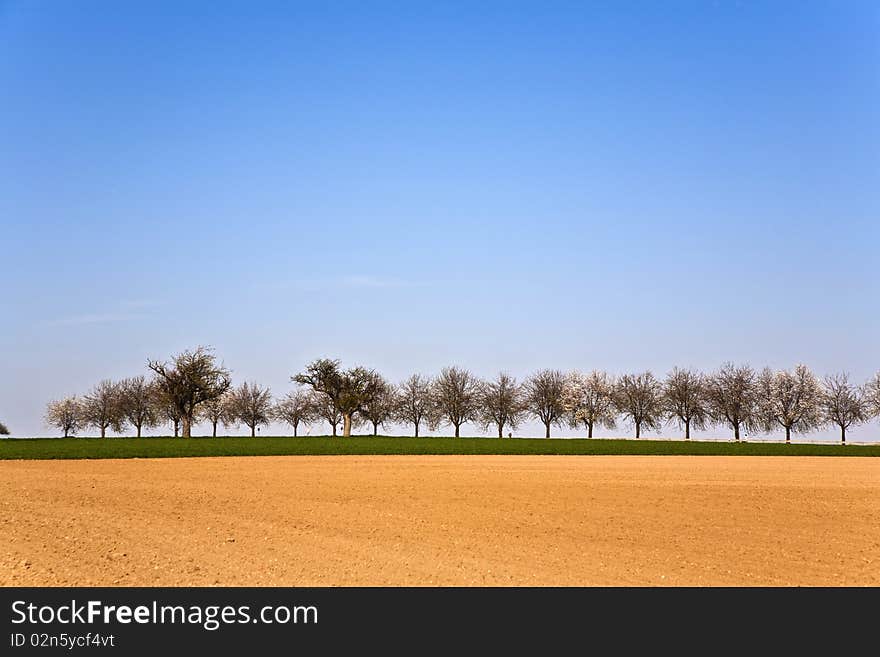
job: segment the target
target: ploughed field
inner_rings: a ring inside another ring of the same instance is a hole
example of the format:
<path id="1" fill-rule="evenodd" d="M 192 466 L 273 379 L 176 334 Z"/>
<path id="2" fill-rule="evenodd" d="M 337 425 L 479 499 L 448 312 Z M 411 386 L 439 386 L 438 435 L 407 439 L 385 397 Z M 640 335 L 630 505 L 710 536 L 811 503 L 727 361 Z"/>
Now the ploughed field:
<path id="1" fill-rule="evenodd" d="M 880 585 L 880 459 L 783 456 L 512 456 L 506 455 L 340 456 L 0 461 L 0 585 L 54 585 L 758 585 Z"/>

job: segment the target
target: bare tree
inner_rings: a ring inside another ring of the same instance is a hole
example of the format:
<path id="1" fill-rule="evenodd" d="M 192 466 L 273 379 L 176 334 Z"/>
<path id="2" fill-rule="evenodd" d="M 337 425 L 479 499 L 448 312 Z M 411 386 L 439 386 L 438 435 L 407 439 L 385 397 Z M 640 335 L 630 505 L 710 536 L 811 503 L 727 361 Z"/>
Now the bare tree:
<path id="1" fill-rule="evenodd" d="M 272 398 L 270 389 L 262 387 L 256 383 L 244 382 L 238 387 L 228 393 L 229 418 L 235 422 L 240 421 L 250 428 L 252 437 L 256 436 L 256 427 L 262 425 L 268 425 L 271 420 L 272 413 Z"/>
<path id="2" fill-rule="evenodd" d="M 228 391 L 221 395 L 205 401 L 200 407 L 197 418 L 211 424 L 212 428 L 212 437 L 217 437 L 217 426 L 222 423 L 226 426 L 236 423 L 230 408 L 230 392 Z"/>
<path id="3" fill-rule="evenodd" d="M 142 437 L 142 429 L 155 426 L 159 420 L 159 414 L 155 400 L 156 396 L 153 384 L 147 381 L 143 375 L 123 380 L 119 385 L 119 397 L 120 411 L 125 420 L 134 427 L 138 438 Z"/>
<path id="4" fill-rule="evenodd" d="M 62 433 L 65 438 L 72 436 L 79 432 L 83 428 L 82 411 L 81 402 L 76 396 L 72 396 L 59 400 L 52 401 L 47 405 L 47 409 L 45 417 L 45 422 L 47 426 L 58 428 Z"/>
<path id="5" fill-rule="evenodd" d="M 431 426 L 433 415 L 433 408 L 431 395 L 432 387 L 432 381 L 428 378 L 418 374 L 414 374 L 398 386 L 398 391 L 393 418 L 399 422 L 414 425 L 414 436 L 418 439 L 420 426 L 425 421 Z"/>
<path id="6" fill-rule="evenodd" d="M 822 399 L 822 411 L 825 420 L 838 426 L 841 432 L 841 443 L 846 444 L 846 433 L 849 427 L 866 421 L 869 415 L 869 411 L 863 391 L 849 382 L 849 377 L 846 372 L 825 377 Z"/>
<path id="7" fill-rule="evenodd" d="M 332 436 L 336 438 L 339 425 L 343 422 L 343 416 L 332 400 L 327 395 L 319 393 L 313 391 L 310 395 L 314 414 L 316 418 L 320 418 L 330 423 L 332 430 Z"/>
<path id="8" fill-rule="evenodd" d="M 479 407 L 479 400 L 480 384 L 478 379 L 467 370 L 453 366 L 442 369 L 438 377 L 432 383 L 432 398 L 435 409 L 437 422 L 445 421 L 454 427 L 454 434 L 456 438 L 460 437 L 460 428 L 464 423 L 476 420 Z"/>
<path id="9" fill-rule="evenodd" d="M 293 427 L 293 436 L 297 437 L 298 427 L 301 423 L 307 423 L 316 418 L 316 411 L 312 395 L 303 390 L 296 390 L 289 393 L 275 405 L 273 414 L 276 419 Z"/>
<path id="10" fill-rule="evenodd" d="M 318 359 L 308 365 L 305 372 L 294 376 L 292 380 L 297 383 L 311 386 L 314 391 L 327 397 L 332 403 L 343 419 L 343 437 L 351 436 L 351 427 L 356 415 L 363 412 L 365 404 L 372 398 L 374 386 L 376 382 L 376 373 L 361 366 L 342 371 L 338 360 Z"/>
<path id="11" fill-rule="evenodd" d="M 522 388 L 515 379 L 505 372 L 501 372 L 494 380 L 482 384 L 479 396 L 479 405 L 478 418 L 485 431 L 491 426 L 497 427 L 498 438 L 503 438 L 505 426 L 514 431 L 524 418 L 526 411 Z"/>
<path id="12" fill-rule="evenodd" d="M 6 425 L 1 422 L 0 423 L 0 435 L 6 436 L 10 435 L 10 432 Z"/>
<path id="13" fill-rule="evenodd" d="M 179 437 L 181 422 L 181 416 L 176 404 L 163 392 L 157 387 L 155 391 L 155 400 L 159 421 L 167 422 L 171 424 L 173 431 L 173 435 L 175 438 Z"/>
<path id="14" fill-rule="evenodd" d="M 757 400 L 756 377 L 754 370 L 748 366 L 736 366 L 728 362 L 706 380 L 706 392 L 709 405 L 710 416 L 714 421 L 725 424 L 733 429 L 735 440 L 739 442 L 742 429 L 752 426 L 756 420 L 756 404 Z"/>
<path id="15" fill-rule="evenodd" d="M 191 436 L 191 429 L 201 404 L 222 395 L 230 388 L 231 380 L 229 371 L 216 363 L 215 357 L 209 348 L 200 346 L 192 351 L 185 351 L 174 357 L 170 363 L 150 360 L 147 365 L 156 375 L 155 384 L 173 410 L 182 427 L 182 435 L 185 439 Z"/>
<path id="16" fill-rule="evenodd" d="M 107 429 L 111 428 L 117 432 L 121 431 L 124 420 L 120 403 L 120 385 L 109 380 L 101 380 L 83 399 L 81 403 L 81 419 L 84 426 L 90 426 L 99 429 L 101 438 L 105 438 Z"/>
<path id="17" fill-rule="evenodd" d="M 604 372 L 594 371 L 587 375 L 577 372 L 570 372 L 566 377 L 562 405 L 572 428 L 583 424 L 588 432 L 588 438 L 592 438 L 595 426 L 603 426 L 610 429 L 615 427 L 617 414 L 614 402 L 614 380 Z"/>
<path id="18" fill-rule="evenodd" d="M 868 414 L 871 416 L 880 416 L 880 372 L 878 372 L 871 380 L 867 382 L 864 388 L 864 394 L 868 409 Z"/>
<path id="19" fill-rule="evenodd" d="M 670 419 L 674 419 L 685 432 L 685 440 L 690 440 L 690 429 L 705 429 L 710 416 L 705 377 L 701 374 L 691 370 L 676 368 L 668 375 L 663 385 L 663 401 L 666 412 Z"/>
<path id="20" fill-rule="evenodd" d="M 774 372 L 768 368 L 762 371 L 757 382 L 759 419 L 764 430 L 769 431 L 777 424 L 785 429 L 786 443 L 790 443 L 791 433 L 808 431 L 821 426 L 822 416 L 821 412 L 822 390 L 818 380 L 806 366 L 799 365 L 792 371 L 780 371 Z"/>
<path id="21" fill-rule="evenodd" d="M 628 374 L 620 377 L 615 388 L 615 405 L 618 411 L 630 420 L 635 429 L 635 438 L 640 438 L 642 427 L 659 430 L 663 415 L 663 394 L 662 385 L 649 370 L 640 374 Z"/>
<path id="22" fill-rule="evenodd" d="M 397 392 L 394 385 L 390 383 L 377 373 L 373 373 L 373 380 L 369 387 L 370 394 L 364 403 L 361 412 L 362 417 L 373 426 L 373 436 L 377 435 L 379 426 L 384 424 L 393 417 L 397 400 Z"/>
<path id="23" fill-rule="evenodd" d="M 524 399 L 527 410 L 545 425 L 545 438 L 551 438 L 551 424 L 561 425 L 565 417 L 565 408 L 563 401 L 565 390 L 565 375 L 559 370 L 545 369 L 534 374 L 524 383 Z"/>

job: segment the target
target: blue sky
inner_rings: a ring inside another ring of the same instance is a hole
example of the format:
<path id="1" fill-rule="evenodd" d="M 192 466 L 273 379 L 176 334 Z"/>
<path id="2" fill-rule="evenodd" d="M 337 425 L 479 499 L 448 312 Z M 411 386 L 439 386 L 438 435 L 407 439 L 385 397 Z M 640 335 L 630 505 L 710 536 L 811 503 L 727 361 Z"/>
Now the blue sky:
<path id="1" fill-rule="evenodd" d="M 539 367 L 667 372 L 674 364 L 711 370 L 726 360 L 785 368 L 804 361 L 821 374 L 844 369 L 861 381 L 880 368 L 877 252 L 880 234 L 880 6 L 872 2 L 374 3 L 150 3 L 0 1 L 0 219 L 3 252 L 0 417 L 18 435 L 48 434 L 40 419 L 47 400 L 87 390 L 97 379 L 145 373 L 145 361 L 200 344 L 213 345 L 239 381 L 257 379 L 281 395 L 307 360 L 324 355 L 378 368 L 394 379 L 456 363 L 489 377 L 502 368 L 522 378 Z M 875 439 L 877 422 L 853 436 Z"/>

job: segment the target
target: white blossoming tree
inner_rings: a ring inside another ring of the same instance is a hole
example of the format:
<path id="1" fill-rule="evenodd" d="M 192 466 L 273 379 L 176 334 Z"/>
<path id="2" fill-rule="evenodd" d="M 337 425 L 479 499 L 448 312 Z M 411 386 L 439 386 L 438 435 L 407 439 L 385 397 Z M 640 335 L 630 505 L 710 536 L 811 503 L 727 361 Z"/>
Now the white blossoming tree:
<path id="1" fill-rule="evenodd" d="M 758 402 L 758 418 L 767 432 L 778 425 L 785 429 L 786 443 L 790 443 L 792 432 L 806 432 L 820 427 L 823 423 L 822 406 L 823 390 L 816 376 L 804 365 L 797 365 L 793 371 L 782 370 L 774 372 L 768 368 L 764 369 L 758 378 L 757 384 Z"/>
<path id="2" fill-rule="evenodd" d="M 594 429 L 601 426 L 609 429 L 616 428 L 617 411 L 614 404 L 614 379 L 605 372 L 596 371 L 586 374 L 576 371 L 572 371 L 566 377 L 563 396 L 563 406 L 572 427 L 583 425 L 587 429 L 588 439 L 593 437 Z"/>

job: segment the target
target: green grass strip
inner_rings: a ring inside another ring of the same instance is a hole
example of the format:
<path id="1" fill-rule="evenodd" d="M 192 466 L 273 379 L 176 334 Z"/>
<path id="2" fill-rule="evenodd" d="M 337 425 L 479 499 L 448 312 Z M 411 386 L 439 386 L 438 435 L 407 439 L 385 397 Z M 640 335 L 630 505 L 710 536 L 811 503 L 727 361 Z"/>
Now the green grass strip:
<path id="1" fill-rule="evenodd" d="M 602 439 L 509 439 L 481 438 L 415 438 L 390 436 L 337 438 L 324 436 L 294 438 L 290 437 L 156 438 L 122 438 L 14 439 L 0 440 L 0 459 L 72 459 L 153 458 L 216 456 L 332 455 L 620 455 L 828 456 L 880 456 L 880 444 L 860 445 L 783 444 L 776 443 Z"/>

